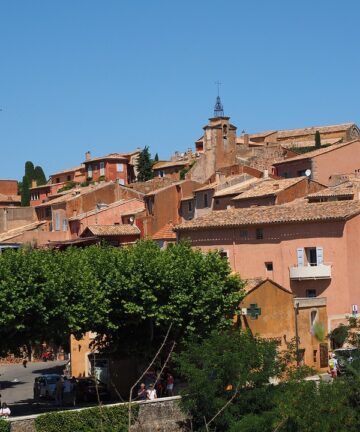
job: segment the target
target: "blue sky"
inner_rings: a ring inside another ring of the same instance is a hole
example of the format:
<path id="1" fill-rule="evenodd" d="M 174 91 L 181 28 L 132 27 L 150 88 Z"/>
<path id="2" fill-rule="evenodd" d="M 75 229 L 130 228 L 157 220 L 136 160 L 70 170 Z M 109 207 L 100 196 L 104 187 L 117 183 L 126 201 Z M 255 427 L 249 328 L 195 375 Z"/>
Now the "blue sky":
<path id="1" fill-rule="evenodd" d="M 360 123 L 359 113 L 360 87 L 359 83 L 360 1 L 312 0 L 287 1 L 279 0 L 218 1 L 208 0 L 126 0 L 61 0 L 0 0 L 0 109 L 1 178 L 21 178 L 25 161 L 30 160 L 42 166 L 47 174 L 77 165 L 83 161 L 85 151 L 90 150 L 95 155 L 126 151 L 148 145 L 152 153 L 167 159 L 174 150 L 182 151 L 192 147 L 212 113 L 216 95 L 215 80 L 222 81 L 221 94 L 225 110 L 239 130 L 250 132 L 353 121 Z"/>

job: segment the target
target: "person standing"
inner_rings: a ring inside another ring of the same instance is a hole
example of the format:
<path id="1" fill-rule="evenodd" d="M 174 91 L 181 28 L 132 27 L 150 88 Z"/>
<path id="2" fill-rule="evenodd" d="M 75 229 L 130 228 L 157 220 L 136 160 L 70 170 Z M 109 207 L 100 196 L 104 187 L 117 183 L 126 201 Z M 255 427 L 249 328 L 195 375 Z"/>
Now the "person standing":
<path id="1" fill-rule="evenodd" d="M 141 383 L 140 387 L 137 394 L 137 400 L 146 400 L 147 398 L 147 391 L 144 383 Z"/>
<path id="2" fill-rule="evenodd" d="M 157 399 L 157 395 L 156 390 L 154 387 L 154 384 L 151 383 L 149 386 L 149 389 L 147 391 L 147 399 L 149 400 L 153 400 Z"/>
<path id="3" fill-rule="evenodd" d="M 167 376 L 166 386 L 167 396 L 173 396 L 174 380 L 174 378 L 172 374 L 170 373 L 168 373 Z"/>
<path id="4" fill-rule="evenodd" d="M 330 356 L 329 361 L 329 365 L 330 373 L 333 379 L 337 377 L 338 367 L 338 362 L 336 358 L 334 353 Z"/>

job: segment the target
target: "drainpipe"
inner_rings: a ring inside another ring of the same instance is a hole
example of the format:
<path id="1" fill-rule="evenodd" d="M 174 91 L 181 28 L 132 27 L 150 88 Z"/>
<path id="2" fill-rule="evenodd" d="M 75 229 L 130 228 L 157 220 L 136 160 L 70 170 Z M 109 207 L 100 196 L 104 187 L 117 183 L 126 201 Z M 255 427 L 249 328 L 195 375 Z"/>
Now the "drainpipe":
<path id="1" fill-rule="evenodd" d="M 299 350 L 299 345 L 298 326 L 298 319 L 299 307 L 299 303 L 296 303 L 294 307 L 295 317 L 295 329 L 296 347 L 296 359 L 297 367 L 301 366 L 300 365 Z"/>

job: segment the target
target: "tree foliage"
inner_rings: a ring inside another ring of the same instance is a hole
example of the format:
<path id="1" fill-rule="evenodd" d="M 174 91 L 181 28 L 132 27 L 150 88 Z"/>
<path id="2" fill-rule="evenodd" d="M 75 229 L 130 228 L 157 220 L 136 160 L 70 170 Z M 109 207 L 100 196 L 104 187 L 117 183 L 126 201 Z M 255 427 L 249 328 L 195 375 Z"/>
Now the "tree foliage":
<path id="1" fill-rule="evenodd" d="M 30 203 L 30 189 L 32 186 L 32 181 L 35 180 L 37 185 L 42 185 L 46 183 L 46 178 L 43 169 L 39 166 L 34 167 L 34 164 L 30 161 L 25 162 L 25 174 L 22 181 L 19 185 L 19 189 L 21 196 L 21 206 L 28 206 Z"/>
<path id="2" fill-rule="evenodd" d="M 1 352 L 16 350 L 19 346 L 36 344 L 45 340 L 65 344 L 71 332 L 79 336 L 88 331 L 94 331 L 99 335 L 98 342 L 103 350 L 111 350 L 115 353 L 128 352 L 146 352 L 150 355 L 172 322 L 172 340 L 179 341 L 193 334 L 205 336 L 215 328 L 224 328 L 231 325 L 233 315 L 242 296 L 240 279 L 232 275 L 228 263 L 215 252 L 206 254 L 192 250 L 188 244 L 174 245 L 163 251 L 152 241 L 143 241 L 132 247 L 126 248 L 100 247 L 95 246 L 84 249 L 69 249 L 63 252 L 47 250 L 33 250 L 7 251 L 0 255 L 0 324 Z"/>
<path id="3" fill-rule="evenodd" d="M 143 150 L 140 153 L 138 157 L 137 166 L 138 173 L 137 177 L 138 181 L 145 181 L 149 180 L 153 177 L 151 157 L 148 146 L 145 146 Z"/>
<path id="4" fill-rule="evenodd" d="M 317 149 L 321 148 L 321 139 L 320 132 L 318 131 L 316 131 L 315 136 L 315 146 Z"/>

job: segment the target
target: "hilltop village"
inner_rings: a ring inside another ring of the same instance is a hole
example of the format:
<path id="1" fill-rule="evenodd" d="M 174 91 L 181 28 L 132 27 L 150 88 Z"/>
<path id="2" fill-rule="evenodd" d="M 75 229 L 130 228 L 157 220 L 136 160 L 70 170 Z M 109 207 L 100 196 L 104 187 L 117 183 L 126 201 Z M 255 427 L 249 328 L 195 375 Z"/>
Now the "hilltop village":
<path id="1" fill-rule="evenodd" d="M 145 181 L 138 180 L 138 159 L 141 149 L 126 153 L 116 152 L 106 155 L 86 153 L 83 160 L 73 161 L 77 166 L 52 173 L 46 184 L 30 184 L 30 206 L 21 206 L 17 180 L 0 180 L 0 251 L 25 245 L 60 250 L 72 247 L 84 247 L 105 242 L 118 247 L 128 246 L 142 239 L 151 239 L 165 249 L 169 243 L 187 240 L 195 247 L 207 251 L 217 249 L 246 283 L 247 295 L 240 306 L 244 313 L 237 319 L 252 331 L 283 346 L 298 333 L 300 361 L 317 369 L 328 368 L 328 342 L 319 342 L 314 333 L 314 325 L 321 322 L 328 332 L 345 322 L 350 315 L 357 315 L 360 302 L 360 269 L 356 259 L 360 252 L 360 129 L 353 123 L 251 133 L 240 132 L 225 114 L 218 96 L 213 115 L 192 147 L 176 153 L 168 160 L 156 160 L 152 166 L 152 179 Z M 74 351 L 71 347 L 73 375 L 86 374 L 85 350 Z M 88 334 L 80 341 L 73 341 L 75 345 L 88 347 L 91 338 Z"/>

